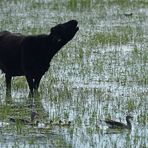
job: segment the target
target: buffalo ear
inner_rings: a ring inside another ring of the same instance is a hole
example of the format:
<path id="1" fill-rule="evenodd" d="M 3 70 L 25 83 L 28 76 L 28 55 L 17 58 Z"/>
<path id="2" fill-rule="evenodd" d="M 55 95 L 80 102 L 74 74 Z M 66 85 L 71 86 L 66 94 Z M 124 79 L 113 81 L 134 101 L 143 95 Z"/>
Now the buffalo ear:
<path id="1" fill-rule="evenodd" d="M 57 32 L 61 30 L 63 29 L 61 28 L 63 28 L 61 24 L 59 24 L 55 26 L 50 29 L 51 33 L 52 32 L 56 31 Z"/>

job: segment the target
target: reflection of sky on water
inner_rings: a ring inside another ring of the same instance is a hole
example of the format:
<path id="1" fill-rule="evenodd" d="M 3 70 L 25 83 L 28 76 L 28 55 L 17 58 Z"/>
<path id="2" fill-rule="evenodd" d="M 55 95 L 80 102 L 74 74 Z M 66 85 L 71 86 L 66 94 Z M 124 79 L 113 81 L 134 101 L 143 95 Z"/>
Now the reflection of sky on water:
<path id="1" fill-rule="evenodd" d="M 106 4 L 102 10 L 98 3 L 92 10 L 82 11 L 73 11 L 65 8 L 65 0 L 59 1 L 57 2 L 62 2 L 62 5 L 58 5 L 57 11 L 52 0 L 44 0 L 44 3 L 37 0 L 34 6 L 34 10 L 30 1 L 27 2 L 23 1 L 9 2 L 5 1 L 3 5 L 0 5 L 0 18 L 1 28 L 16 32 L 24 32 L 25 34 L 40 33 L 49 33 L 51 27 L 60 22 L 71 19 L 78 19 L 80 29 L 73 41 L 64 47 L 51 63 L 51 67 L 42 80 L 40 86 L 43 90 L 41 96 L 42 100 L 42 104 L 45 110 L 49 115 L 49 119 L 58 118 L 64 120 L 68 120 L 72 121 L 73 125 L 70 129 L 52 129 L 47 135 L 45 132 L 37 131 L 34 133 L 30 133 L 23 136 L 16 133 L 11 133 L 9 129 L 7 130 L 0 128 L 1 135 L 0 138 L 0 147 L 10 147 L 16 145 L 27 148 L 31 146 L 44 147 L 52 146 L 58 141 L 62 141 L 64 146 L 68 144 L 72 147 L 98 148 L 111 147 L 135 147 L 140 148 L 140 146 L 148 147 L 147 139 L 148 131 L 148 125 L 141 122 L 145 115 L 148 108 L 146 105 L 148 99 L 147 94 L 148 90 L 147 85 L 140 81 L 137 81 L 141 78 L 146 77 L 148 69 L 147 62 L 143 63 L 139 61 L 132 61 L 132 53 L 136 47 L 142 52 L 143 49 L 147 49 L 147 37 L 148 30 L 146 18 L 148 14 L 147 8 L 125 8 L 121 9 L 118 5 L 110 7 Z M 97 32 L 101 32 L 105 33 L 114 31 L 115 33 L 119 27 L 128 27 L 133 30 L 132 39 L 130 42 L 125 45 L 114 45 L 110 44 L 101 46 L 99 42 L 96 46 L 89 45 L 88 40 Z M 114 119 L 119 121 L 120 117 L 125 124 L 125 113 L 131 113 L 134 117 L 133 124 L 133 128 L 131 132 L 114 133 L 114 131 L 109 131 L 97 129 L 95 125 L 97 124 L 100 118 L 104 119 L 109 116 Z M 17 88 L 13 89 L 12 95 L 15 102 L 25 102 L 28 90 L 25 85 L 24 89 Z M 4 84 L 4 76 L 0 74 L 0 96 L 1 102 L 4 102 L 4 95 L 5 89 Z M 126 12 L 131 12 L 132 10 L 133 16 L 128 18 L 123 15 Z M 50 75 L 54 76 L 55 79 L 51 84 Z M 136 42 L 138 37 L 142 37 L 142 40 Z"/>

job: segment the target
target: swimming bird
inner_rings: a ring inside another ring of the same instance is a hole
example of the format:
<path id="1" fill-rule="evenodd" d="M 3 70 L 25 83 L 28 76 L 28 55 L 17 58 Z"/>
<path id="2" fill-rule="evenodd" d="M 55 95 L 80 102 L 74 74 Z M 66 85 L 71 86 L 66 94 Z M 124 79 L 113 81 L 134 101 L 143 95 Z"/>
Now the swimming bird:
<path id="1" fill-rule="evenodd" d="M 68 123 L 64 123 L 62 122 L 60 126 L 65 127 L 70 127 L 71 125 L 71 121 L 68 121 Z"/>
<path id="2" fill-rule="evenodd" d="M 124 16 L 129 17 L 130 17 L 134 14 L 132 13 L 124 13 Z"/>
<path id="3" fill-rule="evenodd" d="M 46 129 L 51 127 L 53 122 L 51 119 L 50 122 L 46 123 L 41 122 L 37 121 L 36 120 L 36 124 L 37 128 L 46 128 Z"/>
<path id="4" fill-rule="evenodd" d="M 55 123 L 52 125 L 57 126 L 61 126 L 63 122 L 62 122 L 60 119 L 58 123 Z"/>
<path id="5" fill-rule="evenodd" d="M 20 118 L 16 118 L 10 117 L 9 120 L 10 122 L 24 124 L 30 124 L 30 121 L 26 119 Z"/>
<path id="6" fill-rule="evenodd" d="M 36 116 L 40 115 L 35 111 L 31 111 L 30 119 L 20 118 L 16 118 L 10 117 L 9 120 L 10 122 L 23 124 L 27 125 L 31 125 L 35 124 L 33 123 L 36 117 Z"/>
<path id="7" fill-rule="evenodd" d="M 66 123 L 65 123 L 61 120 L 59 120 L 58 123 L 53 123 L 52 126 L 53 128 L 58 127 L 56 128 L 61 127 L 66 127 L 64 128 L 68 127 L 67 128 L 71 126 L 71 121 L 69 121 Z"/>
<path id="8" fill-rule="evenodd" d="M 9 125 L 9 123 L 0 121 L 0 128 L 2 128 L 8 125 Z"/>
<path id="9" fill-rule="evenodd" d="M 132 129 L 131 120 L 132 118 L 133 120 L 133 117 L 129 115 L 128 116 L 127 114 L 126 119 L 127 124 L 121 123 L 123 122 L 119 122 L 112 120 L 104 120 L 103 122 L 105 122 L 108 127 L 114 129 L 127 129 L 131 130 Z M 102 122 L 102 121 L 101 121 L 101 122 Z"/>

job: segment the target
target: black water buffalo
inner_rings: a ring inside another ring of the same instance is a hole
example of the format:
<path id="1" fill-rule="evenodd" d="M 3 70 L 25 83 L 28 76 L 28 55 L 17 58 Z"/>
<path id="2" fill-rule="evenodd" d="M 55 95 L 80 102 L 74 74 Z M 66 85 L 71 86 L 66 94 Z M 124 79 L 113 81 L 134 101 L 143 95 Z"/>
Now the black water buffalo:
<path id="1" fill-rule="evenodd" d="M 67 43 L 74 37 L 76 33 L 79 29 L 77 25 L 79 23 L 75 20 L 71 20 L 65 23 L 56 25 L 56 26 L 52 28 L 51 27 L 50 34 L 32 35 L 24 35 L 17 33 L 13 33 L 6 31 L 4 31 L 0 32 L 0 69 L 5 73 L 6 89 L 6 96 L 11 96 L 11 81 L 12 77 L 17 76 L 25 76 L 27 80 L 29 86 L 30 92 L 29 94 L 32 95 L 38 90 L 38 87 L 41 79 L 50 66 L 50 62 L 54 55 Z"/>

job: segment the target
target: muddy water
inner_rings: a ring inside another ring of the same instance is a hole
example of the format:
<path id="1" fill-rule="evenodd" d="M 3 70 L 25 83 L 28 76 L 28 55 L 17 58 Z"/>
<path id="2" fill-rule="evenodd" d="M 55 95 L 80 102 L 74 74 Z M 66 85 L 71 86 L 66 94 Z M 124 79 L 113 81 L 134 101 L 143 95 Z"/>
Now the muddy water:
<path id="1" fill-rule="evenodd" d="M 141 2 L 135 1 L 134 5 L 130 5 L 123 3 L 124 7 L 117 2 L 113 3 L 102 1 L 99 3 L 96 1 L 84 4 L 80 3 L 69 3 L 63 0 L 61 1 L 28 1 L 24 2 L 13 0 L 10 2 L 4 1 L 0 2 L 0 14 L 1 30 L 6 30 L 28 34 L 49 33 L 51 27 L 60 22 L 66 21 L 70 19 L 78 19 L 80 30 L 73 40 L 64 47 L 53 59 L 49 70 L 42 79 L 40 86 L 40 96 L 34 98 L 35 102 L 36 108 L 40 114 L 40 118 L 38 120 L 42 123 L 52 120 L 56 123 L 60 120 L 67 122 L 71 121 L 72 123 L 70 127 L 55 126 L 47 128 L 42 128 L 23 125 L 19 126 L 9 122 L 9 117 L 29 118 L 29 112 L 30 108 L 27 108 L 28 102 L 28 90 L 26 82 L 24 78 L 15 78 L 13 82 L 11 107 L 5 105 L 5 92 L 4 77 L 2 73 L 0 75 L 0 123 L 9 123 L 8 125 L 0 124 L 0 147 L 75 147 L 84 147 L 88 148 L 93 147 L 131 147 L 135 148 L 148 147 L 148 123 L 147 115 L 148 93 L 148 63 L 147 40 L 148 32 L 146 22 L 147 13 L 146 8 Z M 122 130 L 113 130 L 101 128 L 99 122 L 100 119 L 110 118 L 126 123 L 125 118 L 126 114 L 131 114 L 134 118 L 132 122 L 132 131 Z M 131 17 L 126 17 L 124 13 L 129 13 L 131 10 L 133 14 Z"/>

